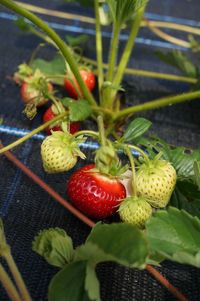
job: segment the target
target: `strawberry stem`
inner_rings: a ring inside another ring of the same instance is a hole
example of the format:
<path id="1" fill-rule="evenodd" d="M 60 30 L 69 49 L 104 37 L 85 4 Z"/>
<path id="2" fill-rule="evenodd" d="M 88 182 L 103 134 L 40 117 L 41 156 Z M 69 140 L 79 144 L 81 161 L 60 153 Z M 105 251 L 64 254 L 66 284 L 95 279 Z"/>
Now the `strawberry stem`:
<path id="1" fill-rule="evenodd" d="M 68 113 L 67 111 L 57 116 L 53 119 L 49 121 L 38 127 L 23 137 L 8 145 L 7 146 L 0 149 L 0 154 L 1 154 L 19 145 L 27 140 L 39 132 L 50 126 L 52 124 L 56 122 L 57 121 L 62 120 L 66 115 L 67 117 Z"/>
<path id="2" fill-rule="evenodd" d="M 105 131 L 104 127 L 103 118 L 100 114 L 97 118 L 98 130 L 99 130 L 100 144 L 103 146 L 107 145 L 106 144 L 106 138 Z"/>
<path id="3" fill-rule="evenodd" d="M 125 144 L 124 149 L 129 159 L 131 167 L 132 173 L 132 182 L 131 180 L 132 188 L 132 196 L 135 197 L 137 196 L 137 189 L 136 182 L 136 178 L 135 163 L 131 152 L 129 147 L 126 145 Z"/>
<path id="4" fill-rule="evenodd" d="M 0 281 L 4 287 L 7 293 L 7 294 L 12 301 L 22 301 L 17 290 L 15 286 L 11 280 L 9 276 L 1 264 L 0 265 Z"/>
<path id="5" fill-rule="evenodd" d="M 99 138 L 99 133 L 95 132 L 96 131 L 86 130 L 81 130 L 83 131 L 79 131 L 73 134 L 74 137 L 82 136 L 83 135 L 87 135 L 95 138 Z"/>

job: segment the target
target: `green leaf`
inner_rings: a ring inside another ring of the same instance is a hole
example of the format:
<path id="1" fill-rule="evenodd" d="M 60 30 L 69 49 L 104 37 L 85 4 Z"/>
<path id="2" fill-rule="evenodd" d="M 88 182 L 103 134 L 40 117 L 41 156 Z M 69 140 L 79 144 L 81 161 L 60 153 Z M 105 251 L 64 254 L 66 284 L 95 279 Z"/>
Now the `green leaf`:
<path id="1" fill-rule="evenodd" d="M 71 238 L 67 235 L 65 231 L 59 228 L 49 228 L 51 229 L 41 231 L 34 239 L 32 246 L 32 249 L 37 253 L 43 257 L 50 264 L 54 266 L 61 267 L 65 266 L 68 263 L 72 261 L 74 253 L 73 246 Z"/>
<path id="2" fill-rule="evenodd" d="M 195 181 L 199 189 L 200 189 L 200 161 L 194 161 L 194 169 Z"/>
<path id="3" fill-rule="evenodd" d="M 183 209 L 192 215 L 200 218 L 200 192 L 198 189 L 197 185 L 194 184 L 188 181 L 178 181 L 176 185 L 176 187 L 172 195 L 169 205 L 175 207 L 179 209 Z"/>
<path id="4" fill-rule="evenodd" d="M 116 22 L 121 26 L 140 9 L 146 5 L 148 1 L 146 0 L 106 0 L 106 2 L 108 5 L 111 17 L 112 17 L 113 22 Z"/>
<path id="5" fill-rule="evenodd" d="M 194 53 L 195 52 L 200 52 L 200 40 L 195 39 L 193 35 L 189 35 L 188 37 L 191 47 Z"/>
<path id="6" fill-rule="evenodd" d="M 158 58 L 166 63 L 175 67 L 181 71 L 185 75 L 194 78 L 198 77 L 197 76 L 197 68 L 187 56 L 179 50 L 173 50 L 173 51 L 166 53 L 164 53 L 160 51 L 156 51 L 156 54 Z"/>
<path id="7" fill-rule="evenodd" d="M 85 282 L 87 265 L 87 261 L 78 261 L 80 262 L 75 262 L 70 264 L 65 267 L 59 272 L 54 276 L 50 283 L 48 293 L 48 300 L 51 301 L 73 301 L 90 301 L 85 289 Z"/>
<path id="8" fill-rule="evenodd" d="M 50 80 L 56 84 L 58 84 L 63 85 L 64 81 L 64 77 L 61 77 L 67 74 L 66 73 L 66 65 L 64 60 L 62 56 L 58 54 L 51 61 L 47 61 L 43 59 L 36 59 L 31 63 L 31 67 L 34 71 L 35 70 L 39 69 L 44 75 L 49 76 L 53 76 L 55 77 Z M 55 76 L 59 75 L 58 76 L 58 77 Z"/>
<path id="9" fill-rule="evenodd" d="M 69 109 L 69 117 L 71 121 L 81 121 L 86 119 L 87 118 L 91 115 L 92 111 L 91 107 L 87 100 L 83 100 L 85 99 L 75 101 L 70 98 L 64 98 L 63 100 L 62 98 L 62 103 L 65 107 Z"/>
<path id="10" fill-rule="evenodd" d="M 160 210 L 156 212 L 154 216 L 147 221 L 146 226 L 146 232 L 150 247 L 151 251 L 158 253 L 173 261 L 186 264 L 190 264 L 197 267 L 200 267 L 200 220 L 196 217 L 192 216 L 183 210 L 179 210 L 175 208 L 171 207 L 167 210 Z"/>
<path id="11" fill-rule="evenodd" d="M 66 2 L 75 2 L 79 3 L 84 6 L 88 6 L 93 7 L 94 5 L 94 0 L 63 0 Z"/>
<path id="12" fill-rule="evenodd" d="M 164 141 L 156 137 L 152 137 L 148 139 L 144 139 L 140 141 L 136 141 L 146 147 L 147 152 L 149 152 L 151 158 L 155 157 L 158 153 L 162 152 L 163 156 L 164 159 L 172 163 L 177 172 L 179 179 L 190 179 L 195 182 L 194 166 L 194 162 L 196 161 L 200 161 L 200 150 L 189 150 L 183 147 L 172 147 Z"/>
<path id="13" fill-rule="evenodd" d="M 30 32 L 32 28 L 32 27 L 33 26 L 26 22 L 24 18 L 18 18 L 15 22 L 15 23 L 22 31 L 26 32 Z"/>
<path id="14" fill-rule="evenodd" d="M 152 124 L 150 121 L 144 118 L 136 118 L 130 123 L 125 131 L 123 136 L 122 139 L 123 141 L 130 142 L 135 141 L 133 140 L 141 136 L 146 132 L 148 131 Z"/>
<path id="15" fill-rule="evenodd" d="M 83 35 L 73 36 L 67 35 L 65 38 L 67 42 L 71 47 L 75 47 L 80 46 L 84 44 L 88 41 L 89 37 L 89 36 L 85 34 L 81 34 Z"/>
<path id="16" fill-rule="evenodd" d="M 148 249 L 146 241 L 142 232 L 136 227 L 132 225 L 124 223 L 120 223 L 116 224 L 112 224 L 108 225 L 102 224 L 97 224 L 92 230 L 86 242 L 90 242 L 96 245 L 102 252 L 106 254 L 106 258 L 112 257 L 112 260 L 120 264 L 131 267 L 144 268 L 145 264 L 148 254 Z"/>
<path id="17" fill-rule="evenodd" d="M 99 282 L 97 278 L 95 270 L 95 266 L 90 262 L 88 262 L 86 270 L 85 286 L 85 290 L 87 291 L 88 296 L 90 300 L 100 301 L 101 300 L 100 295 L 100 287 Z"/>

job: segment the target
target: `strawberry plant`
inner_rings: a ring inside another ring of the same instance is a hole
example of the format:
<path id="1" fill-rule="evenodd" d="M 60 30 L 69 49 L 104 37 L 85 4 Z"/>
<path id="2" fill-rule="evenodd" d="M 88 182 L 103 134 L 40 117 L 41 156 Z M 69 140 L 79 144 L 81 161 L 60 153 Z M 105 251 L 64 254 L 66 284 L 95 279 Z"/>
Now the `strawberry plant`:
<path id="1" fill-rule="evenodd" d="M 200 150 L 189 151 L 183 147 L 172 146 L 161 139 L 146 135 L 152 124 L 148 119 L 136 118 L 133 114 L 199 98 L 198 81 L 199 71 L 180 53 L 165 56 L 158 53 L 160 58 L 181 69 L 186 77 L 178 77 L 162 74 L 154 74 L 155 77 L 184 81 L 194 84 L 196 90 L 131 106 L 124 105 L 122 98 L 124 90 L 122 81 L 142 22 L 147 0 L 109 0 L 103 1 L 108 13 L 104 12 L 107 22 L 112 25 L 112 35 L 106 66 L 103 62 L 103 49 L 101 23 L 102 1 L 85 1 L 94 6 L 96 33 L 96 61 L 86 58 L 74 46 L 77 42 L 72 39 L 67 43 L 41 19 L 12 0 L 0 0 L 1 4 L 32 22 L 34 26 L 22 20 L 17 21 L 20 27 L 35 34 L 57 50 L 53 61 L 46 61 L 35 57 L 37 51 L 33 53 L 30 62 L 18 66 L 13 78 L 20 85 L 22 99 L 26 104 L 24 111 L 29 119 L 33 119 L 36 114 L 40 114 L 40 106 L 49 101 L 49 107 L 43 117 L 43 124 L 18 140 L 0 149 L 0 154 L 7 152 L 43 130 L 47 131 L 49 136 L 45 137 L 41 145 L 41 163 L 45 172 L 51 174 L 67 172 L 76 167 L 78 159 L 86 159 L 87 155 L 81 148 L 88 139 L 96 149 L 92 161 L 72 173 L 63 185 L 67 185 L 67 194 L 73 206 L 69 207 L 74 214 L 78 208 L 82 217 L 86 215 L 86 220 L 93 228 L 85 243 L 77 248 L 73 247 L 72 240 L 64 230 L 58 228 L 41 231 L 34 239 L 33 249 L 49 263 L 61 269 L 53 278 L 49 287 L 48 297 L 50 301 L 68 300 L 73 301 L 101 299 L 99 284 L 95 269 L 98 263 L 112 261 L 130 268 L 147 269 L 151 271 L 150 265 L 159 265 L 165 259 L 200 267 L 199 255 L 200 245 L 199 235 L 200 227 L 199 191 L 200 187 Z M 18 274 L 5 238 L 2 222 L 0 228 L 0 255 L 5 258 L 16 282 L 14 284 L 0 263 L 0 279 L 11 300 L 32 300 L 19 273 Z M 129 37 L 122 52 L 119 51 L 119 36 L 124 27 L 129 28 Z M 118 222 L 103 224 L 101 220 L 110 222 L 111 215 Z M 175 295 L 180 300 L 186 300 L 185 296 Z M 90 120 L 90 128 L 86 127 L 86 119 Z M 68 95 L 64 93 L 61 87 L 66 88 Z M 90 218 L 100 222 L 95 224 Z M 82 130 L 78 129 L 82 121 Z M 144 71 L 141 75 L 148 75 Z"/>

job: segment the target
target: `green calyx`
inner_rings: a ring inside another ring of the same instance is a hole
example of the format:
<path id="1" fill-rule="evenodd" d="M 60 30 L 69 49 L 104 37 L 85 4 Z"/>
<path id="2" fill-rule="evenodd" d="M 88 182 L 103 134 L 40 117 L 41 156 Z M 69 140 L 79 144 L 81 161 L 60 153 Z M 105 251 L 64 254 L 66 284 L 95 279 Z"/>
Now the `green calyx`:
<path id="1" fill-rule="evenodd" d="M 97 170 L 97 171 L 110 177 L 117 177 L 119 178 L 127 171 L 128 167 L 127 165 L 123 166 L 122 165 L 120 160 L 111 142 L 112 141 L 106 140 L 106 145 L 101 146 L 96 152 L 95 159 L 95 163 Z"/>
<path id="2" fill-rule="evenodd" d="M 25 64 L 21 64 L 18 66 L 18 70 L 14 75 L 14 79 L 17 83 L 21 83 L 23 81 L 28 77 L 30 77 L 33 73 L 33 72 L 32 68 L 28 66 L 28 65 L 24 63 Z"/>
<path id="3" fill-rule="evenodd" d="M 86 140 L 87 139 L 83 136 L 75 137 L 69 133 L 67 132 L 57 131 L 53 132 L 52 130 L 52 146 L 55 147 L 61 147 L 64 149 L 68 149 L 69 152 L 76 156 L 78 156 L 84 159 L 86 158 L 85 154 L 80 150 L 79 145 L 81 143 L 85 142 Z"/>
<path id="4" fill-rule="evenodd" d="M 162 153 L 160 153 L 152 160 L 151 160 L 148 158 L 143 158 L 143 164 L 139 166 L 139 173 L 141 173 L 145 172 L 149 176 L 156 173 L 157 174 L 161 176 L 163 176 L 165 167 L 169 166 L 168 165 L 172 166 L 169 161 L 168 161 L 161 159 Z"/>

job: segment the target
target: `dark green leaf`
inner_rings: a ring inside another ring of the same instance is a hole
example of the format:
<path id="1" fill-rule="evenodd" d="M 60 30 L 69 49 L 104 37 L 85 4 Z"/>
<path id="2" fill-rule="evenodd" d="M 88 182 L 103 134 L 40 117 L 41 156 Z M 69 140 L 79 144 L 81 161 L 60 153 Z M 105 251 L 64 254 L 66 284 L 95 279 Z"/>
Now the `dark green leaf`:
<path id="1" fill-rule="evenodd" d="M 93 7 L 94 5 L 94 0 L 63 0 L 66 2 L 75 2 L 79 3 L 84 6 L 88 6 Z"/>
<path id="2" fill-rule="evenodd" d="M 88 41 L 89 37 L 88 35 L 84 34 L 76 36 L 71 36 L 67 35 L 66 38 L 67 43 L 72 47 L 75 47 L 80 46 L 84 44 Z"/>
<path id="3" fill-rule="evenodd" d="M 62 56 L 60 55 L 56 55 L 54 59 L 50 61 L 48 61 L 41 59 L 35 59 L 31 64 L 31 68 L 34 70 L 39 69 L 44 75 L 49 76 L 54 76 L 54 78 L 52 80 L 54 83 L 63 85 L 64 79 L 62 76 L 63 74 L 63 77 L 66 73 L 66 65 L 64 60 Z"/>
<path id="4" fill-rule="evenodd" d="M 85 279 L 86 275 L 87 261 L 80 261 L 78 262 L 72 263 L 63 268 L 63 269 L 54 276 L 49 285 L 48 298 L 49 301 L 84 301 L 88 301 L 90 300 L 85 290 Z"/>
<path id="5" fill-rule="evenodd" d="M 194 167 L 195 181 L 199 189 L 200 189 L 200 161 L 194 161 Z"/>
<path id="6" fill-rule="evenodd" d="M 21 30 L 26 32 L 30 32 L 32 28 L 32 25 L 28 24 L 27 21 L 26 22 L 24 18 L 18 18 L 15 22 L 15 23 Z"/>
<path id="7" fill-rule="evenodd" d="M 198 38 L 198 40 L 193 37 L 195 36 L 189 35 L 188 37 L 191 47 L 194 52 L 200 52 L 200 41 Z"/>
<path id="8" fill-rule="evenodd" d="M 130 123 L 125 131 L 123 136 L 122 139 L 123 141 L 130 142 L 135 141 L 133 140 L 141 136 L 146 132 L 147 132 L 149 128 L 150 128 L 152 124 L 149 120 L 142 118 L 136 118 Z"/>
<path id="9" fill-rule="evenodd" d="M 148 1 L 146 0 L 106 0 L 106 4 L 107 3 L 109 8 L 110 14 L 114 22 L 116 22 L 121 26 L 132 16 L 136 13 L 137 13 L 138 10 L 146 5 Z"/>
<path id="10" fill-rule="evenodd" d="M 167 160 L 172 163 L 172 164 L 176 170 L 179 178 L 182 179 L 186 179 L 184 178 L 190 179 L 195 182 L 194 167 L 194 162 L 196 161 L 200 161 L 200 150 L 187 150 L 186 148 L 182 147 L 172 147 L 164 141 L 158 138 L 156 138 L 153 137 L 139 142 L 144 146 L 145 146 L 151 157 L 154 158 L 157 153 L 162 152 L 163 156 L 164 159 Z"/>
<path id="11" fill-rule="evenodd" d="M 73 247 L 71 238 L 67 235 L 65 231 L 59 228 L 50 228 L 50 229 L 42 231 L 35 237 L 33 243 L 32 247 L 34 251 L 43 257 L 50 264 L 58 267 L 62 267 L 66 265 L 68 263 L 72 261 L 73 257 Z"/>
<path id="12" fill-rule="evenodd" d="M 92 110 L 90 104 L 85 100 L 81 100 L 75 101 L 69 98 L 63 98 L 62 101 L 63 105 L 69 109 L 69 117 L 71 121 L 80 121 L 84 120 L 90 116 L 92 112 Z"/>
<path id="13" fill-rule="evenodd" d="M 117 262 L 126 266 L 133 267 L 144 268 L 145 264 L 148 254 L 148 248 L 143 233 L 136 227 L 132 225 L 124 223 L 120 223 L 116 224 L 112 224 L 108 225 L 102 224 L 97 224 L 92 230 L 86 242 L 90 242 L 98 246 L 99 249 L 109 257 L 111 256 L 115 262 Z"/>
<path id="14" fill-rule="evenodd" d="M 173 51 L 166 53 L 160 52 L 162 51 L 157 51 L 156 54 L 159 58 L 160 59 L 166 63 L 175 67 L 180 70 L 183 74 L 187 76 L 196 78 L 197 76 L 197 68 L 187 56 L 179 50 L 173 50 Z"/>
<path id="15" fill-rule="evenodd" d="M 196 217 L 192 216 L 183 210 L 179 210 L 176 208 L 171 207 L 167 210 L 161 210 L 157 211 L 153 217 L 148 220 L 146 224 L 147 234 L 147 238 L 149 242 L 151 251 L 154 252 L 159 253 L 167 258 L 180 263 L 190 264 L 200 268 L 200 220 Z"/>
<path id="16" fill-rule="evenodd" d="M 200 218 L 200 192 L 195 184 L 192 183 L 187 181 L 178 181 L 176 185 L 176 187 L 172 195 L 169 206 L 173 206 L 179 209 L 183 209 L 192 215 Z"/>

